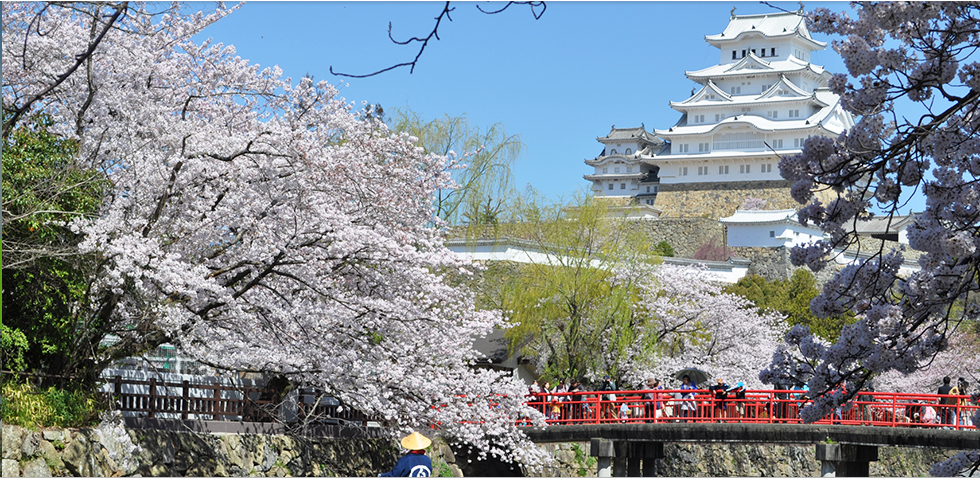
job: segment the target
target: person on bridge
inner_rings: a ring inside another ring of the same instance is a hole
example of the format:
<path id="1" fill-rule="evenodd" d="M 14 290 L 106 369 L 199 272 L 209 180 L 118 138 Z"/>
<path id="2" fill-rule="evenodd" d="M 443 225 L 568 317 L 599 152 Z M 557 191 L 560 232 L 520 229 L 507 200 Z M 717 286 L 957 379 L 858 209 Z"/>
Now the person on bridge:
<path id="1" fill-rule="evenodd" d="M 616 393 L 605 393 L 601 395 L 602 414 L 602 418 L 611 419 L 617 418 L 616 413 L 617 411 L 614 403 L 608 403 L 616 401 Z M 604 375 L 602 383 L 599 388 L 599 391 L 606 392 L 613 392 L 616 390 L 616 386 L 609 375 Z"/>
<path id="2" fill-rule="evenodd" d="M 646 423 L 653 423 L 658 419 L 663 417 L 663 411 L 664 403 L 661 401 L 654 402 L 655 399 L 662 399 L 663 394 L 657 394 L 652 391 L 657 390 L 663 390 L 664 388 L 660 380 L 653 378 L 649 378 L 643 389 L 648 391 L 642 397 L 645 401 L 645 411 L 644 415 Z"/>
<path id="3" fill-rule="evenodd" d="M 682 379 L 682 384 L 679 390 L 684 390 L 683 395 L 684 402 L 681 405 L 681 410 L 682 420 L 685 422 L 694 422 L 693 417 L 695 417 L 697 412 L 696 408 L 695 395 L 694 390 L 695 392 L 698 388 L 695 383 L 685 374 Z"/>
<path id="4" fill-rule="evenodd" d="M 709 387 L 709 390 L 715 399 L 716 401 L 714 405 L 713 418 L 716 418 L 719 423 L 722 422 L 725 417 L 727 408 L 727 403 L 726 401 L 730 387 L 726 384 L 725 384 L 723 379 L 719 378 L 716 385 Z"/>
<path id="5" fill-rule="evenodd" d="M 948 397 L 940 397 L 939 419 L 941 424 L 947 425 L 952 423 L 952 411 L 949 405 L 953 404 L 955 399 Z M 946 375 L 943 379 L 943 385 L 938 388 L 937 393 L 941 395 L 948 395 L 952 389 L 950 385 L 950 377 Z"/>
<path id="6" fill-rule="evenodd" d="M 958 399 L 957 406 L 961 419 L 959 424 L 960 428 L 971 425 L 971 410 L 967 409 L 970 403 L 970 398 L 966 397 Z M 968 389 L 969 383 L 962 376 L 958 380 L 959 393 L 962 395 L 969 395 Z"/>
<path id="7" fill-rule="evenodd" d="M 401 445 L 409 452 L 398 460 L 394 468 L 389 472 L 379 474 L 379 477 L 427 477 L 431 476 L 432 468 L 431 459 L 425 453 L 427 448 L 432 441 L 418 432 L 414 432 L 401 440 Z"/>

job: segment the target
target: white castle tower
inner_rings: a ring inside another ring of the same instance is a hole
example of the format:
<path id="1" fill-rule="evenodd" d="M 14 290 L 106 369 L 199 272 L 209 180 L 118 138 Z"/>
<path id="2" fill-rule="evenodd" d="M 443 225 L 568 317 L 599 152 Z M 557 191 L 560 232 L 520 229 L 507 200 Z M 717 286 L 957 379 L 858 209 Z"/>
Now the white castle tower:
<path id="1" fill-rule="evenodd" d="M 802 10 L 798 12 L 738 16 L 734 14 L 722 34 L 705 36 L 707 42 L 720 50 L 719 64 L 701 70 L 684 72 L 686 76 L 702 86 L 689 98 L 669 105 L 683 115 L 673 127 L 648 133 L 644 127 L 622 129 L 613 127 L 609 135 L 596 139 L 606 146 L 597 158 L 584 161 L 596 171 L 583 177 L 593 183 L 592 190 L 597 197 L 622 197 L 675 216 L 709 214 L 717 216 L 730 215 L 747 195 L 768 199 L 772 208 L 797 208 L 788 193 L 790 184 L 779 176 L 779 157 L 798 152 L 806 138 L 812 135 L 835 136 L 854 125 L 852 116 L 841 108 L 838 96 L 830 92 L 827 86 L 830 74 L 821 67 L 810 63 L 811 52 L 826 48 L 826 43 L 814 40 L 807 30 Z M 720 199 L 723 205 L 711 204 Z"/>

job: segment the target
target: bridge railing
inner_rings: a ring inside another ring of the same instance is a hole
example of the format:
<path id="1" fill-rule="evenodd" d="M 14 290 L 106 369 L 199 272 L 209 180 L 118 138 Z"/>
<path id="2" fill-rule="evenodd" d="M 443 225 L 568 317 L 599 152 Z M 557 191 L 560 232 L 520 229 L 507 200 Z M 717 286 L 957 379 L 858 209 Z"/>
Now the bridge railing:
<path id="1" fill-rule="evenodd" d="M 653 423 L 802 423 L 799 414 L 801 409 L 809 403 L 802 390 L 746 390 L 743 397 L 736 398 L 731 394 L 724 400 L 715 399 L 708 390 L 622 390 L 611 392 L 589 391 L 585 392 L 537 394 L 529 395 L 527 404 L 543 413 L 550 424 Z M 899 427 L 928 427 L 962 429 L 976 429 L 970 419 L 978 407 L 971 404 L 968 395 L 952 396 L 880 392 L 861 392 L 862 400 L 854 400 L 815 423 L 820 424 L 865 425 Z"/>

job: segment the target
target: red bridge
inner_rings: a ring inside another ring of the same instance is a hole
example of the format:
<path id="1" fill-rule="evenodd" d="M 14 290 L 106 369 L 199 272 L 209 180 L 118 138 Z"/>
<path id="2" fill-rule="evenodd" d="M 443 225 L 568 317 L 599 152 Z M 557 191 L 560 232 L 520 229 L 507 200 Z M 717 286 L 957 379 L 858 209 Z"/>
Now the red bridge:
<path id="1" fill-rule="evenodd" d="M 743 398 L 734 398 L 731 393 L 725 400 L 717 400 L 706 390 L 665 390 L 649 391 L 635 390 L 608 392 L 544 393 L 528 396 L 528 406 L 543 412 L 551 425 L 594 424 L 679 423 L 802 423 L 799 416 L 800 409 L 811 402 L 803 397 L 804 390 L 746 390 Z M 879 392 L 860 392 L 872 400 L 855 400 L 815 424 L 864 425 L 883 427 L 939 427 L 976 430 L 970 419 L 978 407 L 970 403 L 970 397 L 966 395 L 952 396 Z"/>

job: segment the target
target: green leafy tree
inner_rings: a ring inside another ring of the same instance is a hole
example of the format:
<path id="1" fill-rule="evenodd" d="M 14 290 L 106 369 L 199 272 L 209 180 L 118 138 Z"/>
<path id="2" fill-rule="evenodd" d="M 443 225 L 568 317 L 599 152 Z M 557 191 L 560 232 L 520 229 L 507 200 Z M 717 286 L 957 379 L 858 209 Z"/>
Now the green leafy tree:
<path id="1" fill-rule="evenodd" d="M 103 334 L 91 331 L 84 321 L 78 318 L 78 304 L 83 303 L 88 292 L 84 274 L 97 261 L 89 257 L 79 256 L 76 249 L 77 237 L 68 226 L 73 219 L 98 213 L 108 182 L 98 171 L 78 165 L 75 156 L 78 147 L 74 141 L 58 137 L 48 131 L 49 121 L 45 116 L 39 116 L 33 122 L 23 124 L 3 139 L 2 163 L 3 215 L 3 350 L 4 368 L 20 371 L 27 368 L 51 374 L 74 375 L 84 374 Z"/>
<path id="2" fill-rule="evenodd" d="M 664 257 L 671 257 L 675 256 L 673 247 L 665 240 L 661 240 L 654 248 L 653 253 L 659 256 Z"/>
<path id="3" fill-rule="evenodd" d="M 417 113 L 407 109 L 396 112 L 393 131 L 406 132 L 418 138 L 417 144 L 428 153 L 446 156 L 454 155 L 463 162 L 451 173 L 457 187 L 438 189 L 435 194 L 436 215 L 453 225 L 481 225 L 498 223 L 509 199 L 515 197 L 511 167 L 524 151 L 525 147 L 518 135 L 507 135 L 503 124 L 498 123 L 486 128 L 471 125 L 465 116 L 452 117 L 448 115 L 435 120 L 425 120 Z"/>
<path id="4" fill-rule="evenodd" d="M 765 310 L 775 310 L 784 316 L 787 329 L 796 324 L 806 325 L 814 334 L 832 342 L 837 340 L 844 325 L 853 321 L 853 317 L 848 315 L 820 318 L 814 315 L 810 309 L 810 301 L 820 294 L 816 279 L 810 270 L 797 269 L 789 279 L 768 281 L 761 276 L 753 274 L 745 277 L 729 287 L 724 291 L 742 296 L 755 304 L 761 313 Z"/>
<path id="5" fill-rule="evenodd" d="M 649 241 L 639 230 L 633 229 L 623 217 L 611 215 L 607 205 L 588 196 L 569 205 L 543 203 L 526 195 L 518 202 L 511 233 L 527 245 L 528 251 L 547 255 L 547 261 L 512 266 L 510 277 L 496 284 L 497 308 L 502 309 L 514 325 L 506 333 L 511 348 L 534 360 L 542 373 L 549 378 L 596 378 L 606 373 L 621 379 L 625 374 L 627 358 L 645 350 L 636 346 L 639 325 L 644 322 L 634 314 L 634 306 L 638 298 L 638 283 L 642 277 L 643 267 L 660 259 L 650 255 Z"/>

